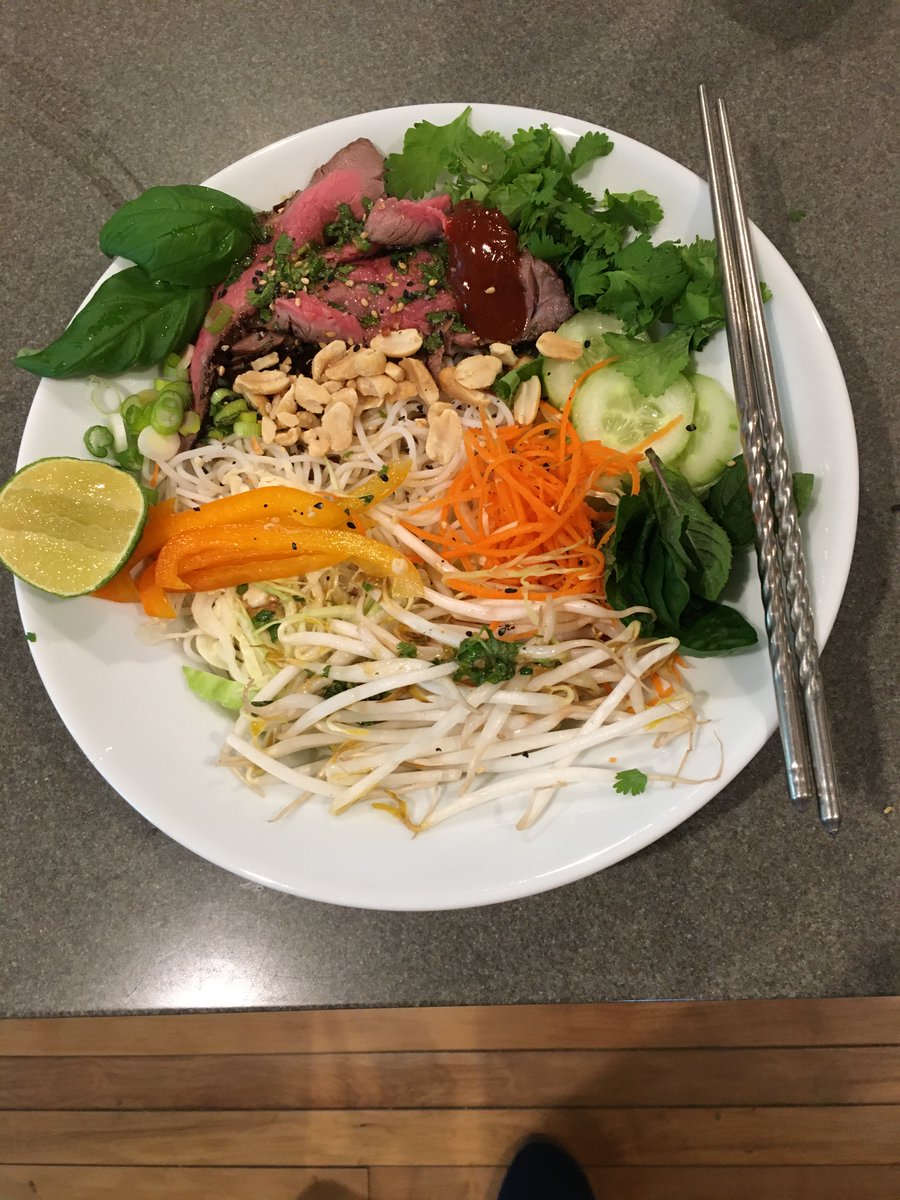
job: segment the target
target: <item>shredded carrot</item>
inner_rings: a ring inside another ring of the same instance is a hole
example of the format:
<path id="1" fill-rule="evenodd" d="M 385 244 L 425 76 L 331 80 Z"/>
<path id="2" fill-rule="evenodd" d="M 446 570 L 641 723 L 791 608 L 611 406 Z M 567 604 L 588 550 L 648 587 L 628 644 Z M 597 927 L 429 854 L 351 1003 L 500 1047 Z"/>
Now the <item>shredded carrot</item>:
<path id="1" fill-rule="evenodd" d="M 598 475 L 628 476 L 637 490 L 639 453 L 615 451 L 599 442 L 582 442 L 569 418 L 574 393 L 585 377 L 611 362 L 605 359 L 579 377 L 561 413 L 542 405 L 543 420 L 532 426 L 495 428 L 484 415 L 481 427 L 468 429 L 464 435 L 465 463 L 442 498 L 428 502 L 418 511 L 437 510 L 437 527 L 429 532 L 410 526 L 419 535 L 431 542 L 455 569 L 446 581 L 460 592 L 474 597 L 498 599 L 520 598 L 545 599 L 551 596 L 600 594 L 606 558 L 595 542 L 594 523 L 601 516 L 586 503 Z"/>
<path id="2" fill-rule="evenodd" d="M 158 462 L 156 462 L 150 479 L 150 487 L 155 488 L 158 481 L 160 473 L 160 467 Z"/>
<path id="3" fill-rule="evenodd" d="M 665 683 L 659 673 L 654 673 L 651 680 L 655 693 L 661 700 L 673 694 L 673 688 L 669 685 Z"/>

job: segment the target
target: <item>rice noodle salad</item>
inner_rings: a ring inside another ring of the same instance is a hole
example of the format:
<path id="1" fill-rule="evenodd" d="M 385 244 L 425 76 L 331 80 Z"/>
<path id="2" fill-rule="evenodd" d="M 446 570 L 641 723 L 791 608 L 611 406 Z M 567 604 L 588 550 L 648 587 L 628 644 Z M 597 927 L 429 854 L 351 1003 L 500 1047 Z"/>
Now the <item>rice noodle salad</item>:
<path id="1" fill-rule="evenodd" d="M 137 264 L 110 279 L 52 347 L 19 355 L 18 365 L 47 375 L 113 375 L 159 363 L 159 378 L 133 392 L 115 382 L 98 387 L 105 420 L 84 435 L 89 452 L 133 473 L 153 496 L 146 523 L 122 570 L 94 593 L 107 601 L 140 601 L 152 621 L 147 636 L 180 644 L 191 690 L 235 714 L 220 761 L 256 791 L 276 782 L 290 789 L 281 816 L 308 802 L 325 803 L 335 815 L 363 802 L 419 833 L 468 810 L 509 799 L 520 802 L 519 828 L 530 827 L 567 785 L 589 781 L 608 793 L 639 794 L 649 781 L 678 784 L 699 723 L 683 655 L 731 652 L 755 642 L 755 630 L 717 598 L 728 579 L 733 539 L 708 502 L 722 478 L 739 469 L 733 400 L 694 370 L 692 355 L 722 326 L 721 298 L 712 244 L 649 241 L 663 210 L 645 191 L 594 199 L 572 175 L 613 148 L 605 134 L 586 134 L 568 151 L 546 126 L 505 138 L 472 132 L 465 112 L 447 127 L 420 122 L 388 160 L 365 138 L 341 148 L 303 188 L 264 214 L 208 187 L 155 188 L 122 207 L 103 228 L 100 246 Z M 119 338 L 97 337 L 109 286 L 169 309 L 132 352 Z M 654 751 L 678 739 L 684 751 L 676 771 L 654 771 Z"/>
<path id="2" fill-rule="evenodd" d="M 244 689 L 243 708 L 226 740 L 221 760 L 253 785 L 274 777 L 296 790 L 290 809 L 311 797 L 323 798 L 337 814 L 361 800 L 373 801 L 419 831 L 459 812 L 507 796 L 523 797 L 522 826 L 535 821 L 562 785 L 598 776 L 611 787 L 615 765 L 584 766 L 585 752 L 648 730 L 662 740 L 691 731 L 695 718 L 677 661 L 676 640 L 639 638 L 639 624 L 627 625 L 594 594 L 573 593 L 540 601 L 470 597 L 447 583 L 455 571 L 427 539 L 441 524 L 439 505 L 465 459 L 463 446 L 442 466 L 426 454 L 429 430 L 421 399 L 413 396 L 356 415 L 352 448 L 337 462 L 239 440 L 184 451 L 161 465 L 161 492 L 186 509 L 244 491 L 282 484 L 331 501 L 360 495 L 399 464 L 404 478 L 387 500 L 366 507 L 367 535 L 415 561 L 422 595 L 401 600 L 349 561 L 313 571 L 299 579 L 201 592 L 178 601 L 184 629 L 160 635 L 179 640 L 189 660 L 222 673 Z M 453 405 L 465 433 L 513 427 L 513 412 L 493 398 L 482 407 Z M 476 683 L 457 657 L 460 647 L 490 637 L 515 652 L 514 659 L 477 658 Z M 482 568 L 470 577 L 491 579 Z"/>

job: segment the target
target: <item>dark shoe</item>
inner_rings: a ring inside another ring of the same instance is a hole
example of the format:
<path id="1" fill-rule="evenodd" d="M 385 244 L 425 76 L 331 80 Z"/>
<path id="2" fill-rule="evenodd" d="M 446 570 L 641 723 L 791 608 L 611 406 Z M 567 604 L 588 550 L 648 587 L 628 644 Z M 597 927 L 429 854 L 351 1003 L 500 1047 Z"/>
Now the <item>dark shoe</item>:
<path id="1" fill-rule="evenodd" d="M 594 1194 L 582 1170 L 571 1156 L 555 1144 L 546 1140 L 536 1139 L 528 1142 L 518 1151 L 508 1169 L 501 1186 L 498 1200 L 594 1200 Z"/>

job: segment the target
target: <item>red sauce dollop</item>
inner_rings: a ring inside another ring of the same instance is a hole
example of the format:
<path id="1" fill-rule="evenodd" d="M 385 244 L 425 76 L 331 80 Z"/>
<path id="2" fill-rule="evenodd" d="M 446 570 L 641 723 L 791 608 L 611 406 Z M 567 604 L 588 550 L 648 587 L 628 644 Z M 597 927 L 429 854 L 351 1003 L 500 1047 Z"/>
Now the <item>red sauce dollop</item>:
<path id="1" fill-rule="evenodd" d="M 500 210 L 485 207 L 475 201 L 465 200 L 454 207 L 447 221 L 446 234 L 449 246 L 448 267 L 448 284 L 459 305 L 461 316 L 469 329 L 485 340 L 512 342 L 521 339 L 527 320 L 525 290 L 519 275 L 518 236 Z"/>

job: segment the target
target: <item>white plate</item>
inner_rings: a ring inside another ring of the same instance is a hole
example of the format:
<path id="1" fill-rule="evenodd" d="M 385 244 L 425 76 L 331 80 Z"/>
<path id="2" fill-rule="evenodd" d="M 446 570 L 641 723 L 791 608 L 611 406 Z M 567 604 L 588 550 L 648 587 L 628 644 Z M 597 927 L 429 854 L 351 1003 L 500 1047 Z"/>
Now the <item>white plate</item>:
<path id="1" fill-rule="evenodd" d="M 690 677 L 709 722 L 688 771 L 698 778 L 715 773 L 722 744 L 725 764 L 717 781 L 671 788 L 652 783 L 646 794 L 632 799 L 572 786 L 558 797 L 547 816 L 524 835 L 513 828 L 521 804 L 464 815 L 416 839 L 390 818 L 364 808 L 334 819 L 313 802 L 278 824 L 267 821 L 285 795 L 253 795 L 214 761 L 227 723 L 185 689 L 178 652 L 168 645 L 146 646 L 137 635 L 141 619 L 134 609 L 88 599 L 60 602 L 20 585 L 19 600 L 24 626 L 38 635 L 32 650 L 45 686 L 61 717 L 92 764 L 125 799 L 162 831 L 203 857 L 254 881 L 316 900 L 370 908 L 420 910 L 474 906 L 526 896 L 587 876 L 634 853 L 671 830 L 713 798 L 758 752 L 777 725 L 765 643 L 751 653 L 717 660 L 696 660 Z M 804 521 L 819 640 L 825 643 L 843 594 L 855 536 L 858 490 L 855 434 L 846 387 L 826 330 L 802 286 L 772 243 L 756 231 L 754 238 L 762 275 L 772 289 L 773 349 L 795 468 L 816 472 L 816 503 Z M 400 147 L 404 131 L 419 118 L 446 124 L 463 105 L 446 104 L 388 110 L 341 120 L 297 134 L 247 157 L 207 181 L 262 209 L 306 183 L 313 168 L 354 137 L 368 135 L 385 153 Z M 697 176 L 654 150 L 614 132 L 615 150 L 593 167 L 587 187 L 625 191 L 642 188 L 660 196 L 667 216 L 654 238 L 712 236 L 707 187 Z M 21 464 L 51 454 L 84 455 L 81 437 L 92 416 L 84 382 L 41 382 L 20 447 Z M 546 122 L 569 143 L 595 126 L 568 117 L 512 107 L 475 105 L 472 124 L 510 134 L 520 127 Z M 748 554 L 738 592 L 742 610 L 762 629 L 756 574 Z M 702 355 L 702 369 L 730 384 L 724 335 L 719 335 Z M 621 765 L 647 765 L 648 755 L 620 750 Z"/>

